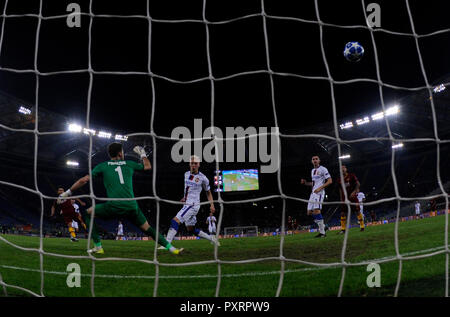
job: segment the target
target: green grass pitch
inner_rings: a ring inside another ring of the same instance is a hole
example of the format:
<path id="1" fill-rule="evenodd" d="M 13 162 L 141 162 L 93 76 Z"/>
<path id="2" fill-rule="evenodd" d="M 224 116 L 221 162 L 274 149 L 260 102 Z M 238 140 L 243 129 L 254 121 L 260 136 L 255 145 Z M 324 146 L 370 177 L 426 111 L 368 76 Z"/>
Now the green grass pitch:
<path id="1" fill-rule="evenodd" d="M 253 263 L 224 263 L 220 265 L 221 277 L 219 297 L 275 297 L 279 282 L 281 265 L 280 260 L 266 260 Z M 95 261 L 95 296 L 153 296 L 156 267 L 152 264 L 133 261 Z M 217 283 L 218 263 L 181 266 L 159 266 L 157 297 L 214 297 Z M 44 296 L 80 297 L 91 296 L 92 259 L 70 259 L 46 255 L 43 259 L 45 275 L 44 284 Z M 315 296 L 337 296 L 343 268 L 320 268 L 286 261 L 281 295 L 286 297 Z M 399 296 L 445 296 L 445 276 L 446 254 L 442 253 L 431 257 L 403 262 Z M 445 215 L 399 223 L 399 246 L 401 254 L 418 255 L 444 250 Z M 5 283 L 22 287 L 39 294 L 41 283 L 39 253 L 19 250 L 0 240 L 0 273 Z M 349 230 L 346 262 L 358 262 L 395 256 L 394 235 L 394 223 L 377 226 L 370 226 L 362 233 L 357 228 Z M 331 230 L 325 239 L 316 239 L 313 233 L 285 236 L 283 254 L 284 258 L 326 263 L 340 262 L 344 237 Z M 366 283 L 368 275 L 367 266 L 347 267 L 342 296 L 393 296 L 400 262 L 381 263 L 381 287 L 369 288 Z M 218 252 L 219 259 L 225 261 L 237 261 L 268 257 L 280 257 L 280 236 L 246 238 L 222 239 Z M 178 247 L 185 247 L 185 252 L 177 257 L 164 250 L 158 250 L 158 263 L 189 263 L 214 259 L 214 247 L 207 240 L 184 240 L 173 243 Z M 154 241 L 117 241 L 107 240 L 102 242 L 106 253 L 97 258 L 115 257 L 154 260 Z M 71 243 L 68 238 L 45 238 L 42 245 L 46 252 L 67 255 L 86 255 L 86 240 L 82 239 L 77 243 Z M 69 288 L 66 283 L 68 263 L 79 263 L 81 270 L 81 287 Z M 8 235 L 2 235 L 4 239 L 25 248 L 39 248 L 39 238 Z M 7 286 L 6 291 L 8 296 L 31 296 L 21 291 Z M 5 296 L 4 290 L 0 286 L 0 296 Z"/>

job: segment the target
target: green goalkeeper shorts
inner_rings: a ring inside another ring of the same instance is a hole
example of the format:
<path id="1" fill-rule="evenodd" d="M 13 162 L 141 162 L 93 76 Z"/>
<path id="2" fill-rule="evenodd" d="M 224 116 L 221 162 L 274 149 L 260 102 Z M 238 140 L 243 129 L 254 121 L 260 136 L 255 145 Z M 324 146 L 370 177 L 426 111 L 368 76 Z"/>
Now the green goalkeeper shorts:
<path id="1" fill-rule="evenodd" d="M 133 222 L 133 223 L 139 227 L 147 221 L 146 217 L 145 217 L 140 208 L 136 205 L 124 205 L 123 203 L 108 202 L 104 203 L 95 205 L 95 216 L 102 219 L 119 218 L 126 218 Z"/>

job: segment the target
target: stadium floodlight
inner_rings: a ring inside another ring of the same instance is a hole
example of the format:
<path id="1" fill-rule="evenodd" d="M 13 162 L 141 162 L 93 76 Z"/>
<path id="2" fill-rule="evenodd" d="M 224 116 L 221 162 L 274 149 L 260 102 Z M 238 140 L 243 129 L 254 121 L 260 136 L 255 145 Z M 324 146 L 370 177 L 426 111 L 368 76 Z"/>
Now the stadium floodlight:
<path id="1" fill-rule="evenodd" d="M 20 113 L 27 115 L 31 114 L 31 109 L 25 108 L 27 107 L 20 106 L 19 110 L 17 111 Z"/>
<path id="2" fill-rule="evenodd" d="M 351 157 L 349 154 L 345 154 L 347 155 L 343 155 L 338 158 L 340 159 L 347 159 Z"/>
<path id="3" fill-rule="evenodd" d="M 79 166 L 79 163 L 75 161 L 70 161 L 69 159 L 66 163 L 66 165 L 71 166 Z"/>
<path id="4" fill-rule="evenodd" d="M 72 123 L 73 124 L 69 124 L 68 129 L 69 131 L 79 133 L 82 131 L 82 127 L 80 125 Z"/>
<path id="5" fill-rule="evenodd" d="M 388 116 L 396 114 L 399 112 L 399 108 L 398 105 L 394 105 L 396 106 L 391 107 L 386 110 L 385 115 Z"/>
<path id="6" fill-rule="evenodd" d="M 111 136 L 111 133 L 102 131 L 101 130 L 98 134 L 98 136 L 102 138 L 107 138 L 108 140 Z"/>
<path id="7" fill-rule="evenodd" d="M 400 148 L 404 146 L 404 144 L 403 143 L 399 143 L 399 144 L 392 145 L 392 147 L 393 149 L 398 148 Z"/>
<path id="8" fill-rule="evenodd" d="M 384 117 L 384 113 L 382 112 L 378 112 L 380 113 L 377 113 L 371 116 L 372 120 L 378 120 L 383 118 Z"/>
<path id="9" fill-rule="evenodd" d="M 119 135 L 115 135 L 115 140 L 127 141 L 128 137 L 127 136 Z"/>
<path id="10" fill-rule="evenodd" d="M 89 134 L 94 135 L 96 134 L 96 130 L 84 128 L 83 131 L 83 133 L 89 135 Z"/>
<path id="11" fill-rule="evenodd" d="M 340 125 L 340 128 L 343 129 L 347 129 L 353 127 L 353 123 L 350 121 L 351 122 L 347 122 L 345 123 Z"/>
<path id="12" fill-rule="evenodd" d="M 439 84 L 441 85 L 435 87 L 433 90 L 436 94 L 437 93 L 441 92 L 447 88 L 442 84 Z"/>
<path id="13" fill-rule="evenodd" d="M 357 125 L 362 125 L 370 122 L 370 121 L 369 117 L 365 117 L 362 119 L 357 119 L 356 121 Z"/>

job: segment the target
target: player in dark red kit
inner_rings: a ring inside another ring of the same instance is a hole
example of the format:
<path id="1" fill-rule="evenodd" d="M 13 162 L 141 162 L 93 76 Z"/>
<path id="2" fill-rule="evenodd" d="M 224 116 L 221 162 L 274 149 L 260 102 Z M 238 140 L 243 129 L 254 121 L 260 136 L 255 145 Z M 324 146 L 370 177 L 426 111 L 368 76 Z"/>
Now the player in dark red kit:
<path id="1" fill-rule="evenodd" d="M 342 164 L 342 172 L 344 179 L 344 185 L 346 189 L 348 200 L 353 203 L 356 203 L 356 205 L 351 205 L 351 211 L 356 213 L 360 226 L 360 231 L 364 231 L 365 226 L 363 218 L 360 212 L 359 202 L 357 198 L 357 194 L 360 188 L 360 184 L 355 174 L 353 173 L 349 173 L 346 166 Z M 347 205 L 343 204 L 341 206 L 341 234 L 345 233 L 346 228 L 347 214 Z M 341 182 L 341 178 L 339 175 L 338 181 L 341 197 L 341 201 L 345 201 L 344 193 L 342 190 Z"/>
<path id="2" fill-rule="evenodd" d="M 84 229 L 86 230 L 86 225 L 79 214 L 75 212 L 75 209 L 72 203 L 71 199 L 65 199 L 59 198 L 55 200 L 51 208 L 51 217 L 53 217 L 56 209 L 60 209 L 65 223 L 68 227 L 71 238 L 70 238 L 72 242 L 78 242 L 78 239 L 76 237 L 75 230 L 72 225 L 72 221 L 80 222 Z M 60 197 L 64 192 L 64 188 L 58 187 L 57 193 Z"/>

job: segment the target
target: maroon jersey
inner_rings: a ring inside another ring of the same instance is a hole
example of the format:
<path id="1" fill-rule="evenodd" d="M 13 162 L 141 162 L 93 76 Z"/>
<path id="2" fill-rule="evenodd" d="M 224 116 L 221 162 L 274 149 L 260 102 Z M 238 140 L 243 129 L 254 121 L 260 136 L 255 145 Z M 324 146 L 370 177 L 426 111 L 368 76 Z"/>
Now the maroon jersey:
<path id="1" fill-rule="evenodd" d="M 60 211 L 61 209 L 62 213 L 66 213 L 75 212 L 75 209 L 71 203 L 71 201 L 66 199 L 59 199 L 54 201 L 53 206 L 56 208 L 54 209 Z"/>
<path id="2" fill-rule="evenodd" d="M 351 173 L 347 173 L 347 176 L 344 177 L 344 183 L 347 193 L 347 195 L 350 201 L 350 194 L 354 191 L 355 191 L 358 180 L 355 174 Z M 342 192 L 341 181 L 341 177 L 338 177 L 338 182 L 341 194 L 341 199 L 344 200 L 344 193 Z"/>
<path id="3" fill-rule="evenodd" d="M 73 219 L 77 219 L 78 217 L 77 212 L 76 214 L 75 209 L 72 204 L 70 199 L 59 199 L 55 201 L 53 205 L 58 212 L 60 209 L 64 219 L 65 224 L 66 223 L 71 223 Z"/>

